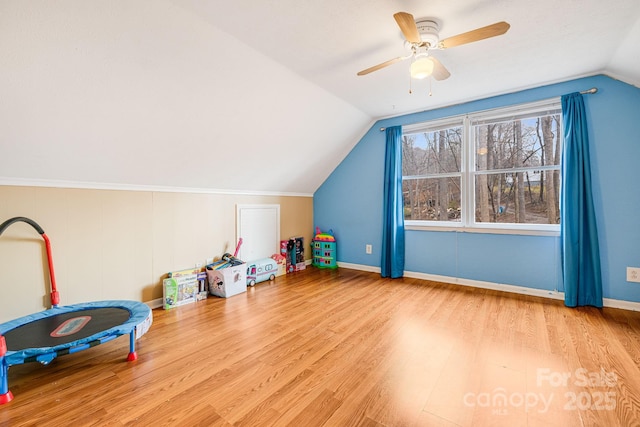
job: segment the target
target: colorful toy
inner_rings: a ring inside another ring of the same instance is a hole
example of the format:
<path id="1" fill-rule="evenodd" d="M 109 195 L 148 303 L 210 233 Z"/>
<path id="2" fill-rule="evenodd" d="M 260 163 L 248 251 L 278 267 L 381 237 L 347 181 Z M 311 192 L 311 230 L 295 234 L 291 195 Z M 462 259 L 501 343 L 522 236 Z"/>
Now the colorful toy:
<path id="1" fill-rule="evenodd" d="M 219 260 L 207 265 L 206 268 L 208 270 L 215 270 L 228 267 L 232 265 L 231 264 L 225 260 Z"/>
<path id="2" fill-rule="evenodd" d="M 274 280 L 276 276 L 278 268 L 276 261 L 271 258 L 265 258 L 247 263 L 248 264 L 247 271 L 247 286 L 253 286 L 257 283 L 269 280 L 270 281 Z"/>
<path id="3" fill-rule="evenodd" d="M 304 270 L 306 267 L 304 255 L 304 250 L 303 237 L 296 237 L 281 241 L 280 248 L 281 255 L 286 256 L 286 269 L 287 273 Z"/>
<path id="4" fill-rule="evenodd" d="M 239 250 L 243 242 L 243 239 L 241 238 L 239 238 L 237 245 L 235 249 L 235 251 L 233 255 L 235 257 L 239 256 L 238 255 Z"/>
<path id="5" fill-rule="evenodd" d="M 322 233 L 319 227 L 316 227 L 316 234 L 314 237 L 314 241 L 322 241 L 335 242 L 336 240 L 334 236 L 333 235 L 333 230 L 330 230 L 326 233 Z"/>
<path id="6" fill-rule="evenodd" d="M 163 279 L 163 309 L 169 309 L 195 302 L 206 297 L 206 288 L 204 289 L 204 295 L 200 297 L 199 292 L 201 288 L 198 277 L 200 276 L 205 284 L 206 282 L 206 275 L 201 268 L 193 268 L 169 272 L 167 278 Z"/>
<path id="7" fill-rule="evenodd" d="M 244 263 L 243 261 L 228 253 L 225 253 L 222 257 L 222 259 L 230 264 L 232 265 L 230 266 L 235 266 L 240 265 Z"/>
<path id="8" fill-rule="evenodd" d="M 130 349 L 127 360 L 131 361 L 136 360 L 135 341 L 147 332 L 152 322 L 152 311 L 146 304 L 135 301 L 108 301 L 90 302 L 59 307 L 49 240 L 40 226 L 34 221 L 24 217 L 14 217 L 0 224 L 0 235 L 13 223 L 21 221 L 30 225 L 45 239 L 51 285 L 51 298 L 52 308 L 41 312 L 16 319 L 0 325 L 0 404 L 8 403 L 14 398 L 8 387 L 8 368 L 13 365 L 37 361 L 46 365 L 59 356 L 78 352 L 109 341 L 125 334 L 129 334 Z"/>
<path id="9" fill-rule="evenodd" d="M 337 268 L 336 249 L 337 244 L 332 229 L 327 233 L 322 233 L 318 227 L 316 227 L 316 234 L 312 242 L 313 258 L 312 263 L 315 267 L 324 268 Z"/>

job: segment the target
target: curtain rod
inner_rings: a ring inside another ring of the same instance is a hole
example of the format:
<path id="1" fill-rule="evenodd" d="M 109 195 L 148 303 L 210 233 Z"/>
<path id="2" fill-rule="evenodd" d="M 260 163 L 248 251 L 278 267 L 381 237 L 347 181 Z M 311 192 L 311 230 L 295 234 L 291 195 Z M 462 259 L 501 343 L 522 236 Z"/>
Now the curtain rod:
<path id="1" fill-rule="evenodd" d="M 596 87 L 592 87 L 592 88 L 580 92 L 580 94 L 586 95 L 587 94 L 594 94 L 598 92 L 598 88 Z M 381 127 L 380 130 L 381 132 L 386 130 L 386 128 L 385 127 Z"/>

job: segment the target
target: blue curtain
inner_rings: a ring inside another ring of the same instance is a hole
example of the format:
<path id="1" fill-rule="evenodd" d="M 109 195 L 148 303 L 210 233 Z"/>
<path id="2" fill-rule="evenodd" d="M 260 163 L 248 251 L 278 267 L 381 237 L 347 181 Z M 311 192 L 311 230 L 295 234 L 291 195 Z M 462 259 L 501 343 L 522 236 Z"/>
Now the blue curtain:
<path id="1" fill-rule="evenodd" d="M 565 137 L 562 170 L 561 233 L 563 279 L 565 294 L 565 305 L 571 307 L 591 305 L 589 306 L 603 307 L 602 290 L 602 282 L 598 239 L 592 189 L 587 123 L 583 99 L 579 92 L 562 96 L 563 125 Z"/>
<path id="2" fill-rule="evenodd" d="M 381 277 L 399 278 L 403 276 L 405 255 L 404 218 L 402 188 L 402 130 L 400 126 L 386 128 L 386 149 L 385 156 L 383 226 L 381 269 Z"/>

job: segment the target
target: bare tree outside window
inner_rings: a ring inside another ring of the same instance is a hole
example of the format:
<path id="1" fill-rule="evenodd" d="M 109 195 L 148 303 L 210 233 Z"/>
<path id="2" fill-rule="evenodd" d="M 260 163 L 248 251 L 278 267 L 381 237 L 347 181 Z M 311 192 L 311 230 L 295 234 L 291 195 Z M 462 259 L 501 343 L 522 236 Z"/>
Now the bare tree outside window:
<path id="1" fill-rule="evenodd" d="M 559 113 L 553 115 L 535 116 L 503 122 L 484 124 L 474 126 L 476 157 L 475 185 L 476 189 L 476 222 L 544 224 L 559 224 L 558 194 L 560 173 L 560 142 L 561 134 Z"/>
<path id="2" fill-rule="evenodd" d="M 470 227 L 483 224 L 511 224 L 511 228 L 529 224 L 532 229 L 546 229 L 546 225 L 556 225 L 560 223 L 559 207 L 561 150 L 562 144 L 561 109 L 558 101 L 548 101 L 529 105 L 509 107 L 436 122 L 410 126 L 403 136 L 403 196 L 405 220 L 437 225 L 446 224 Z"/>
<path id="3" fill-rule="evenodd" d="M 405 219 L 410 220 L 437 221 L 460 221 L 461 193 L 461 169 L 462 127 L 458 126 L 439 130 L 403 135 L 403 190 L 405 213 Z"/>

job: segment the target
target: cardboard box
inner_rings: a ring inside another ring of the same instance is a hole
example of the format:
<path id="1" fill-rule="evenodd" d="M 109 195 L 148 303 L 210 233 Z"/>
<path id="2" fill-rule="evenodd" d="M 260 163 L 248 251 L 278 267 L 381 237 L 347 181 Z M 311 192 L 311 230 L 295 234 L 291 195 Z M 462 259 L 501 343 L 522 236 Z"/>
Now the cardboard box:
<path id="1" fill-rule="evenodd" d="M 174 271 L 168 273 L 168 278 L 163 280 L 163 308 L 168 309 L 195 302 L 198 298 L 199 283 L 198 282 L 198 275 L 202 274 L 202 268 L 192 268 Z"/>
<path id="2" fill-rule="evenodd" d="M 284 259 L 285 269 L 285 274 L 289 272 L 291 263 L 290 260 L 290 254 L 288 250 L 288 241 L 286 240 L 281 240 L 280 243 L 280 255 L 285 258 Z"/>
<path id="3" fill-rule="evenodd" d="M 304 270 L 306 268 L 304 252 L 304 241 L 302 237 L 295 237 L 288 240 L 282 240 L 280 243 L 280 253 L 286 257 L 286 269 L 287 273 Z"/>
<path id="4" fill-rule="evenodd" d="M 276 277 L 278 277 L 286 274 L 287 271 L 286 266 L 286 257 L 283 255 L 278 254 L 274 254 L 270 257 L 277 263 L 277 270 Z"/>
<path id="5" fill-rule="evenodd" d="M 197 274 L 187 274 L 174 277 L 170 277 L 163 280 L 163 309 L 169 309 L 195 302 L 198 292 Z"/>
<path id="6" fill-rule="evenodd" d="M 198 287 L 198 291 L 196 299 L 197 301 L 204 300 L 207 298 L 208 292 L 208 281 L 206 271 L 203 270 L 197 274 Z"/>
<path id="7" fill-rule="evenodd" d="M 226 298 L 247 291 L 246 276 L 247 264 L 244 263 L 239 265 L 215 270 L 206 270 L 209 288 L 209 293 L 212 295 Z"/>

